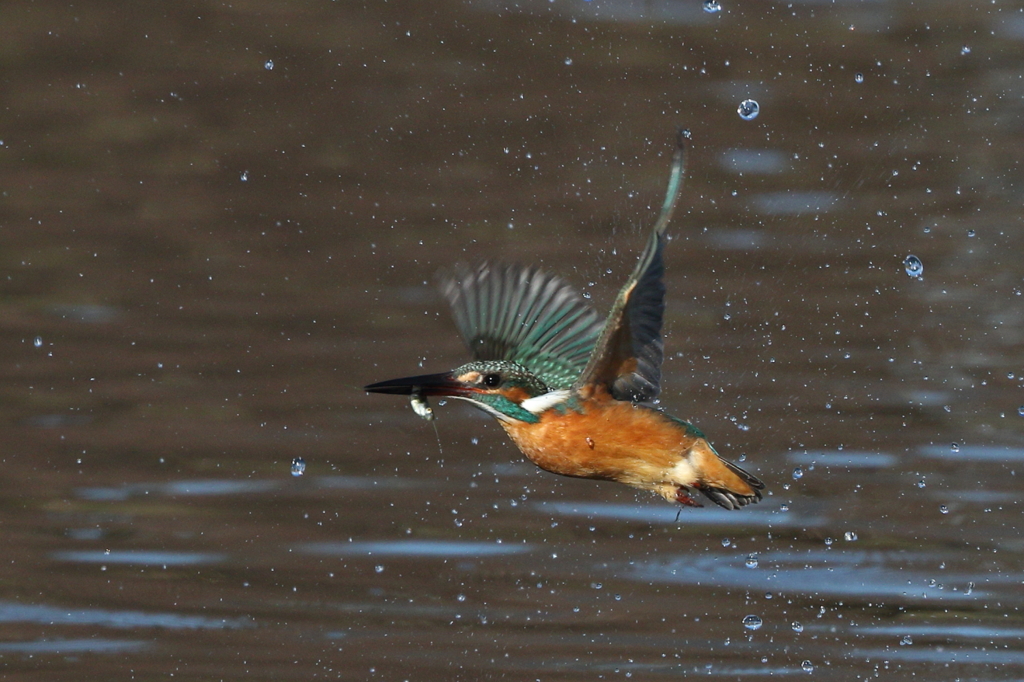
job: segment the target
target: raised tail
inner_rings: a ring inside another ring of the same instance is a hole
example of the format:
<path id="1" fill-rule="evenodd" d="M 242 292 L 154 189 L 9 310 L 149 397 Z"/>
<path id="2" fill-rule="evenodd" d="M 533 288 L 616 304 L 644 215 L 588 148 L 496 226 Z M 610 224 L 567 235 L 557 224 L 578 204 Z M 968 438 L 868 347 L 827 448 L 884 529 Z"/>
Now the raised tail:
<path id="1" fill-rule="evenodd" d="M 718 487 L 713 484 L 707 484 L 701 483 L 696 486 L 703 494 L 717 504 L 727 509 L 736 509 L 761 500 L 764 483 L 753 475 L 728 461 L 720 459 L 727 469 L 745 484 L 749 491 L 737 490 L 737 486 L 727 487 Z"/>
<path id="2" fill-rule="evenodd" d="M 756 477 L 736 465 L 721 458 L 705 440 L 691 448 L 691 456 L 700 463 L 697 468 L 698 478 L 692 486 L 721 507 L 733 510 L 762 500 L 762 491 L 765 487 L 764 483 Z"/>

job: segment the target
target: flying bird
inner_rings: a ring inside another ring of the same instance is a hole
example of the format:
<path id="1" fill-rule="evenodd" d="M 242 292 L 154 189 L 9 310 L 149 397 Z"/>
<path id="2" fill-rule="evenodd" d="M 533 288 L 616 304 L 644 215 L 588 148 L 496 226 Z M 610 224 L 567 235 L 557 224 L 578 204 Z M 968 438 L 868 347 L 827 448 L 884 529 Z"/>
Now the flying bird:
<path id="1" fill-rule="evenodd" d="M 365 386 L 367 392 L 410 396 L 417 414 L 433 419 L 426 397 L 447 397 L 465 400 L 495 417 L 523 454 L 541 469 L 566 476 L 614 481 L 659 494 L 667 500 L 689 506 L 704 506 L 693 497 L 696 490 L 725 509 L 736 509 L 761 500 L 764 483 L 746 471 L 719 456 L 699 428 L 650 405 L 659 393 L 663 346 L 661 334 L 665 291 L 663 282 L 665 234 L 681 189 L 685 164 L 687 133 L 679 132 L 665 200 L 642 255 L 603 322 L 576 291 L 563 280 L 530 267 L 486 262 L 474 268 L 462 266 L 442 277 L 442 291 L 449 302 L 461 337 L 475 359 L 449 372 L 394 379 Z"/>

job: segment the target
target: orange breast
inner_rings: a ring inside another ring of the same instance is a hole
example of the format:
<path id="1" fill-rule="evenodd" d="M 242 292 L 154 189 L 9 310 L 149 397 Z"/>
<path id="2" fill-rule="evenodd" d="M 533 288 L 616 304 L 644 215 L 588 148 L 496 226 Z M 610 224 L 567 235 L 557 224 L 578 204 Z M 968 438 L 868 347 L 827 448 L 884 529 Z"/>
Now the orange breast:
<path id="1" fill-rule="evenodd" d="M 501 422 L 505 429 L 522 452 L 539 467 L 551 472 L 568 476 L 613 480 L 640 487 L 647 487 L 664 479 L 664 472 L 678 462 L 683 454 L 698 439 L 655 410 L 615 400 L 594 398 L 583 403 L 583 412 L 547 410 L 535 424 Z"/>

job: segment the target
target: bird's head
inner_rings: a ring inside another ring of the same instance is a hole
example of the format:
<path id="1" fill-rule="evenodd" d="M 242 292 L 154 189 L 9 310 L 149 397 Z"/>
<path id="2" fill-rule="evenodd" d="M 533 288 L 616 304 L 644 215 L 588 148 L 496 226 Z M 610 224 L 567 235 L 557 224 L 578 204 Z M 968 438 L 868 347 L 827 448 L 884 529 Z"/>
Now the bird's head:
<path id="1" fill-rule="evenodd" d="M 566 391 L 551 391 L 537 376 L 521 365 L 508 361 L 488 360 L 467 363 L 449 372 L 396 379 L 372 384 L 364 388 L 368 392 L 398 395 L 447 397 L 465 400 L 490 413 L 501 421 L 534 423 L 539 421 L 539 414 L 568 396 Z"/>

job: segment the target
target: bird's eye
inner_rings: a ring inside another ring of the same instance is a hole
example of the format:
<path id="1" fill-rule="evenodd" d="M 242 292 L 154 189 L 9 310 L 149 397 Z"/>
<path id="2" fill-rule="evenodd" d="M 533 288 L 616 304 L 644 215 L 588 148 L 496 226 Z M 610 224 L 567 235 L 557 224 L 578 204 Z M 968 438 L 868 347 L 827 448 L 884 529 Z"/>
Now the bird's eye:
<path id="1" fill-rule="evenodd" d="M 497 373 L 490 373 L 484 375 L 482 379 L 483 385 L 491 388 L 499 386 L 501 382 L 501 376 Z"/>

